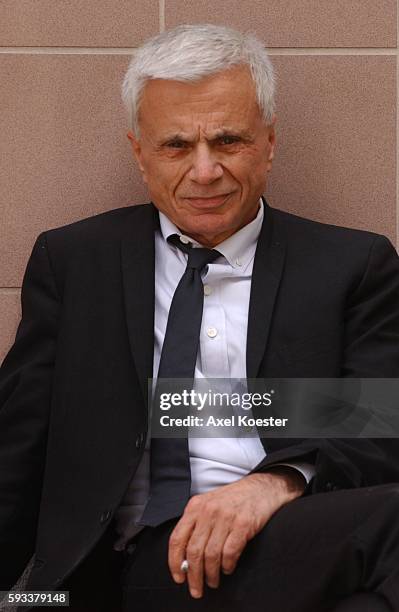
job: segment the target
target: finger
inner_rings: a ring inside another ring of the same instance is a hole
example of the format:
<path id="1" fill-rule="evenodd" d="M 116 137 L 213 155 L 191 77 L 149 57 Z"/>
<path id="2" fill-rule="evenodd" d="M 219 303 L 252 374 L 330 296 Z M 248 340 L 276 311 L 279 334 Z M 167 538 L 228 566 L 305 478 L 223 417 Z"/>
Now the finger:
<path id="1" fill-rule="evenodd" d="M 209 587 L 216 588 L 219 586 L 220 578 L 220 572 L 222 560 L 222 553 L 225 542 L 229 534 L 231 528 L 227 522 L 224 521 L 219 523 L 215 524 L 214 528 L 210 535 L 205 548 L 204 561 L 204 573 L 206 581 Z"/>
<path id="2" fill-rule="evenodd" d="M 186 573 L 181 570 L 181 565 L 186 556 L 186 548 L 191 534 L 195 526 L 195 521 L 194 517 L 183 515 L 174 528 L 169 538 L 168 551 L 168 565 L 173 578 L 178 583 L 183 583 L 186 578 Z"/>
<path id="3" fill-rule="evenodd" d="M 231 531 L 226 539 L 223 549 L 222 556 L 222 569 L 225 574 L 231 574 L 235 568 L 239 558 L 243 551 L 248 541 L 248 538 L 245 531 L 235 529 Z"/>
<path id="4" fill-rule="evenodd" d="M 208 522 L 198 520 L 194 530 L 191 535 L 186 548 L 186 556 L 189 565 L 187 575 L 188 583 L 191 595 L 196 598 L 202 597 L 203 592 L 204 570 L 204 558 L 205 548 L 211 532 L 212 530 L 212 525 Z"/>

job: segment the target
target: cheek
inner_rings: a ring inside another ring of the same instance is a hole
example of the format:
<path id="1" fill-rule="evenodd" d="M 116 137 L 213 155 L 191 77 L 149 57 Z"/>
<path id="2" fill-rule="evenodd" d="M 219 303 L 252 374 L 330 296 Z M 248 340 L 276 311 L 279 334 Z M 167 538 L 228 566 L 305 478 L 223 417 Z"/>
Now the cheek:
<path id="1" fill-rule="evenodd" d="M 230 175 L 234 180 L 237 185 L 239 185 L 241 193 L 244 198 L 248 196 L 253 190 L 257 189 L 259 185 L 262 181 L 266 173 L 259 168 L 252 164 L 245 165 L 242 164 L 238 165 L 230 165 L 227 169 Z"/>
<path id="2" fill-rule="evenodd" d="M 242 152 L 240 155 L 225 160 L 225 167 L 230 173 L 243 183 L 249 184 L 253 181 L 254 177 L 263 175 L 266 171 L 267 152 L 256 149 L 251 149 Z"/>
<path id="3" fill-rule="evenodd" d="M 173 192 L 178 184 L 180 183 L 186 172 L 183 164 L 179 164 L 171 160 L 166 160 L 152 159 L 148 169 L 147 178 L 148 183 L 155 186 L 163 191 Z"/>
<path id="4" fill-rule="evenodd" d="M 262 150 L 262 153 L 253 157 L 250 161 L 248 168 L 248 184 L 256 186 L 263 182 L 267 175 L 268 167 L 268 152 Z"/>

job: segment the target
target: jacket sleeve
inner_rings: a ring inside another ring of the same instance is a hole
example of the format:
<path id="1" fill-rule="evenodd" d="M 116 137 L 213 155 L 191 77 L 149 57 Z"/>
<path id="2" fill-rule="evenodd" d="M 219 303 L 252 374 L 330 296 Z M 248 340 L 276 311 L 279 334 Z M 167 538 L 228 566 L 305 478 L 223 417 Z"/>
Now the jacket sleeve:
<path id="1" fill-rule="evenodd" d="M 344 317 L 344 346 L 341 370 L 341 377 L 366 378 L 399 378 L 399 257 L 388 239 L 376 235 L 370 248 L 365 266 L 358 284 L 348 297 Z M 254 468 L 253 472 L 262 472 L 275 463 L 301 461 L 314 463 L 316 472 L 306 490 L 306 494 L 353 487 L 370 486 L 391 482 L 399 482 L 399 439 L 390 439 L 343 438 L 339 439 L 300 439 L 282 440 L 275 450 Z"/>
<path id="2" fill-rule="evenodd" d="M 21 295 L 22 315 L 14 343 L 0 369 L 0 549 L 1 553 L 0 574 L 0 590 L 9 590 L 17 581 L 34 551 L 45 458 L 53 374 L 60 303 L 47 249 L 46 234 L 42 233 L 36 240 L 24 276 Z"/>

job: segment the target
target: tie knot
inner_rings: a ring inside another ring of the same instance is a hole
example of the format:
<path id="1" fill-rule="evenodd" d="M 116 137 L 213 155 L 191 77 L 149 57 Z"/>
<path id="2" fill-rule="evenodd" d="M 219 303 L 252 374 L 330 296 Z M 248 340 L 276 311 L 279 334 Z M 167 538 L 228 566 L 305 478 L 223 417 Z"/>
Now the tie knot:
<path id="1" fill-rule="evenodd" d="M 187 267 L 193 269 L 200 270 L 209 263 L 211 263 L 221 255 L 221 253 L 215 249 L 199 248 L 193 248 L 191 244 L 182 243 L 178 235 L 174 234 L 167 239 L 172 244 L 188 255 Z"/>

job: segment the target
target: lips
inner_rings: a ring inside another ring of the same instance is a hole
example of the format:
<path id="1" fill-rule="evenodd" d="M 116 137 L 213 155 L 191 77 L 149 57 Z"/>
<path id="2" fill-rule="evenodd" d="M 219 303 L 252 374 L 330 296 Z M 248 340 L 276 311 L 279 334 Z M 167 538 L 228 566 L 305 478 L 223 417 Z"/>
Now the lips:
<path id="1" fill-rule="evenodd" d="M 231 194 L 227 192 L 227 194 L 216 195 L 204 197 L 185 197 L 184 199 L 188 201 L 191 206 L 198 208 L 211 208 L 219 206 L 223 204 Z"/>

